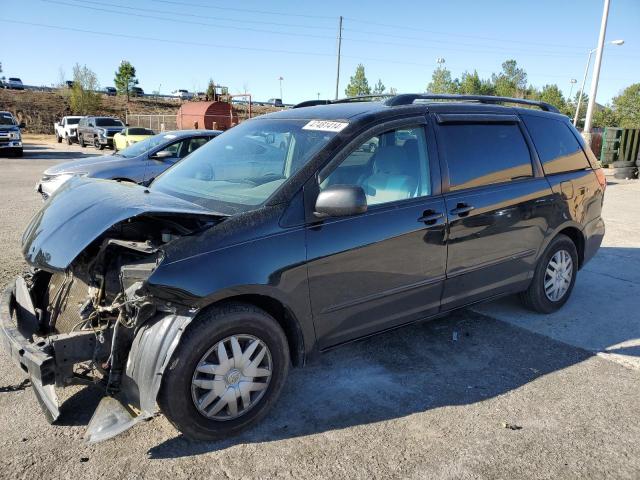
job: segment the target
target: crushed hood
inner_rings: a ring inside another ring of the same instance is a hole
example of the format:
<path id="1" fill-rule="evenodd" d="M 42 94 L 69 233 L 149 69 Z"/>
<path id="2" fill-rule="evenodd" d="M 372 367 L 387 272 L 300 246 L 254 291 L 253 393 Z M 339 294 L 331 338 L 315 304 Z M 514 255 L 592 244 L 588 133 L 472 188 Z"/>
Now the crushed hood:
<path id="1" fill-rule="evenodd" d="M 22 237 L 22 251 L 27 262 L 33 266 L 44 269 L 58 271 L 66 269 L 83 250 L 110 227 L 125 220 L 144 214 L 178 214 L 217 218 L 225 216 L 181 199 L 133 184 L 91 178 L 75 177 L 64 184 L 32 219 Z"/>

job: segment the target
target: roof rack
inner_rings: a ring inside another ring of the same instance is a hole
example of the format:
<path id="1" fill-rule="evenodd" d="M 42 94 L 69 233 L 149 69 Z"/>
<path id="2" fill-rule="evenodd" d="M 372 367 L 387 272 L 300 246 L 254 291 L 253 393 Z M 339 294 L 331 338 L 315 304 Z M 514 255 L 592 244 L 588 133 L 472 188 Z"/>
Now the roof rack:
<path id="1" fill-rule="evenodd" d="M 293 106 L 292 108 L 298 108 L 321 105 L 334 104 L 347 103 L 364 102 L 377 101 L 385 99 L 394 97 L 396 95 L 386 94 L 373 94 L 371 95 L 363 95 L 333 100 L 310 100 L 301 102 Z"/>
<path id="2" fill-rule="evenodd" d="M 385 101 L 386 106 L 396 106 L 413 104 L 417 100 L 437 100 L 460 101 L 467 101 L 488 104 L 512 103 L 538 107 L 543 111 L 559 113 L 557 108 L 545 102 L 524 99 L 505 97 L 478 95 L 433 94 L 401 94 L 392 97 Z"/>

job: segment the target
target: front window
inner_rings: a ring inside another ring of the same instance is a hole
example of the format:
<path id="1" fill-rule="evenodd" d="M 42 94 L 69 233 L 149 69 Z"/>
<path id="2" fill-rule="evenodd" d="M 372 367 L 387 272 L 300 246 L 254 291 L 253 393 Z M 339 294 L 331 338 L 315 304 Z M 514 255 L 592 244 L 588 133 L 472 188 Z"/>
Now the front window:
<path id="1" fill-rule="evenodd" d="M 67 124 L 72 125 L 78 124 L 80 120 L 79 118 L 68 118 L 67 120 Z"/>
<path id="2" fill-rule="evenodd" d="M 152 185 L 153 189 L 183 198 L 213 210 L 234 212 L 251 210 L 263 203 L 289 178 L 303 166 L 337 134 L 309 120 L 256 119 L 242 123 L 203 146 L 159 177 Z"/>
<path id="3" fill-rule="evenodd" d="M 0 125 L 14 125 L 16 124 L 14 119 L 12 115 L 6 114 L 1 114 L 0 117 Z"/>
<path id="4" fill-rule="evenodd" d="M 120 120 L 111 118 L 97 118 L 96 121 L 95 125 L 97 126 L 104 127 L 117 127 L 121 126 L 123 127 L 124 125 Z"/>
<path id="5" fill-rule="evenodd" d="M 165 143 L 175 140 L 177 136 L 173 134 L 160 134 L 147 138 L 128 147 L 118 152 L 118 155 L 127 158 L 132 158 L 143 154 Z"/>

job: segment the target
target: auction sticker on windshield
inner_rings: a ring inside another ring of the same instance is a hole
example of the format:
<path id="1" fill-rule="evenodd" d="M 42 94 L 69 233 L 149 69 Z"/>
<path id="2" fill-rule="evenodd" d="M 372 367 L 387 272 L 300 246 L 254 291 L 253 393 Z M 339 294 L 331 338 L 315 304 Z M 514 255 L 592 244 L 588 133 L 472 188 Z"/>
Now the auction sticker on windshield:
<path id="1" fill-rule="evenodd" d="M 348 126 L 348 122 L 342 122 L 319 120 L 311 120 L 301 129 L 308 130 L 324 131 L 333 132 L 339 132 Z"/>

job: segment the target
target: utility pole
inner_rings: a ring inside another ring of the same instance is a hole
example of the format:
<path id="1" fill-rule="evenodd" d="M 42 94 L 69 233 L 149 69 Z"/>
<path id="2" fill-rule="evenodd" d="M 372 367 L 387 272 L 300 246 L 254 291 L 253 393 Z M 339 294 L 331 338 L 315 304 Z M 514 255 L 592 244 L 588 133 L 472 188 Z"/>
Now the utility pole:
<path id="1" fill-rule="evenodd" d="M 337 44 L 337 69 L 336 78 L 335 97 L 336 101 L 338 99 L 339 91 L 340 67 L 341 53 L 342 29 L 343 18 L 341 15 L 339 18 L 339 24 Z"/>
<path id="2" fill-rule="evenodd" d="M 605 42 L 607 22 L 610 3 L 610 0 L 604 0 L 604 6 L 598 44 L 596 55 L 588 105 L 586 115 L 585 125 L 583 132 L 588 143 L 590 143 L 590 137 L 592 121 L 592 117 L 595 105 L 596 98 L 603 51 Z"/>

